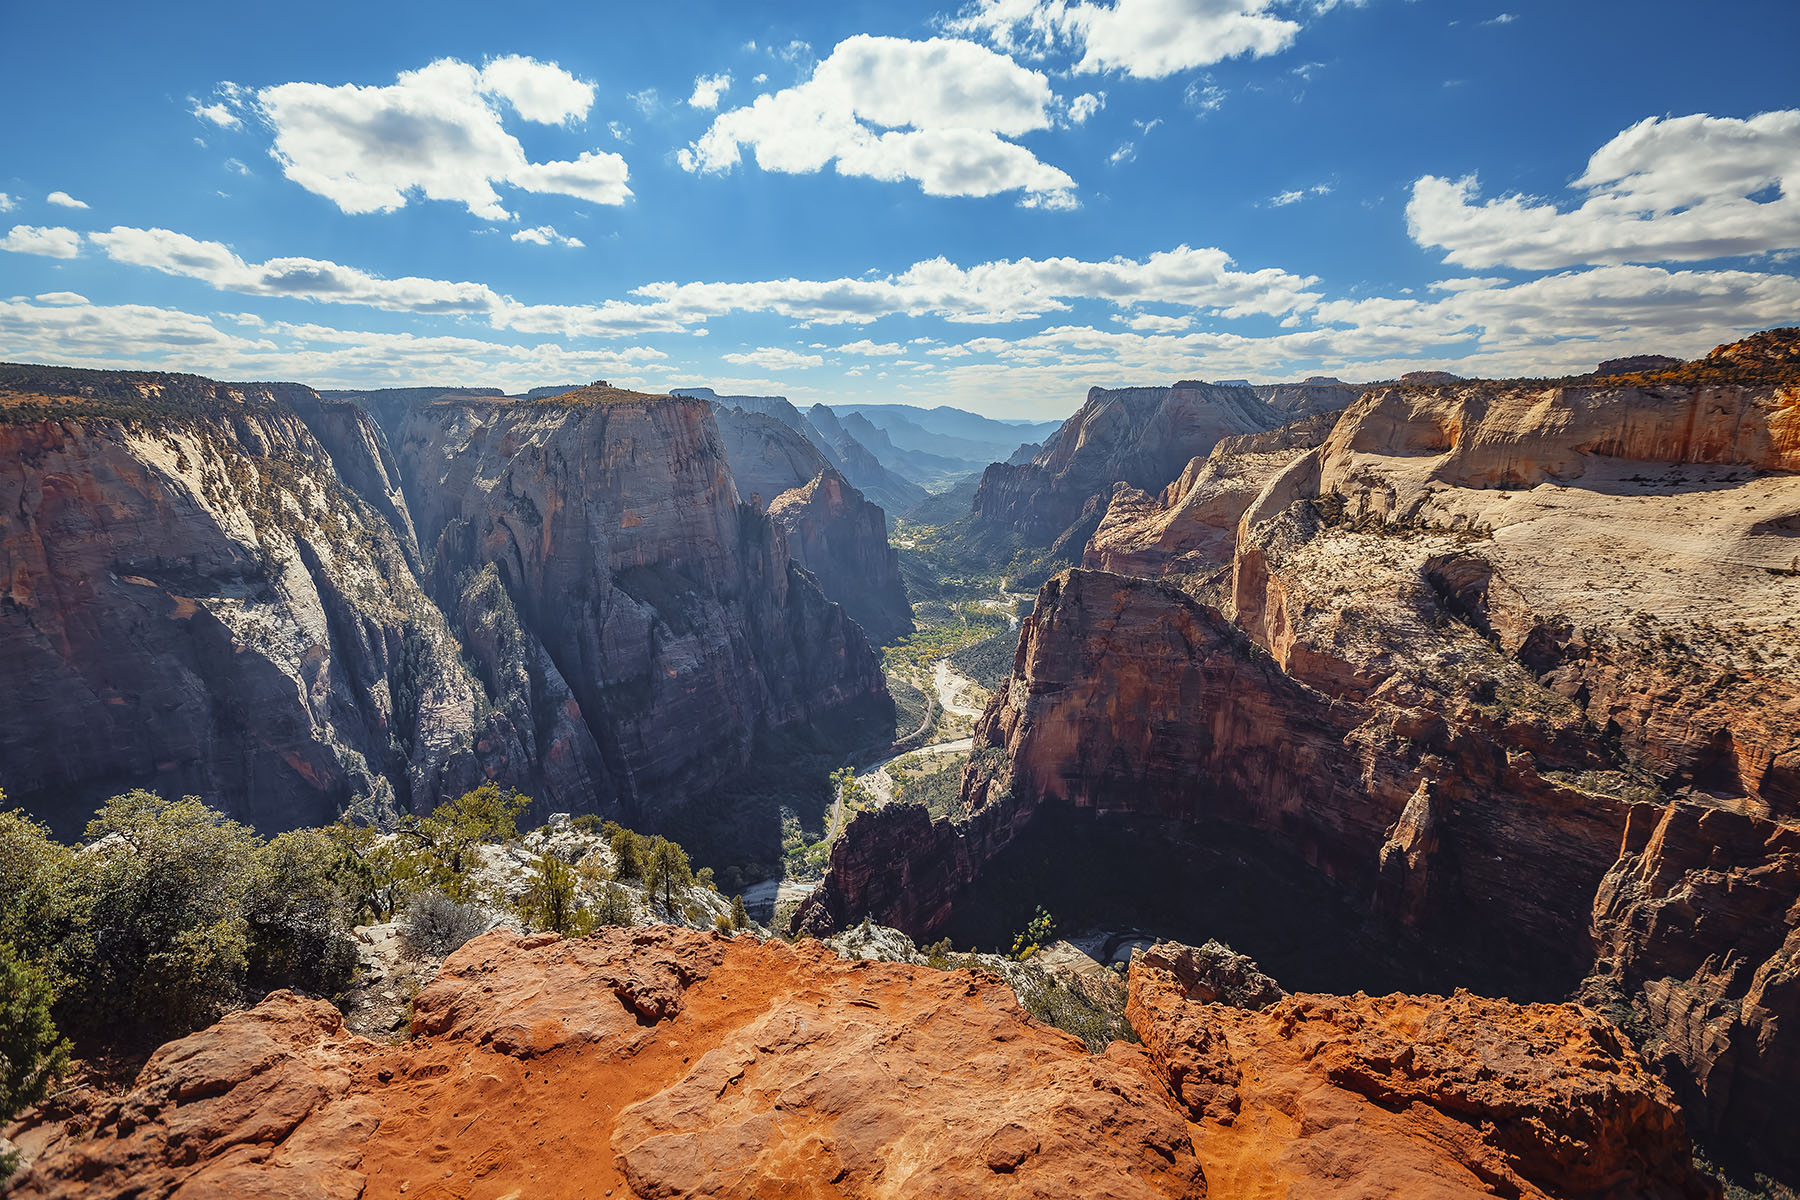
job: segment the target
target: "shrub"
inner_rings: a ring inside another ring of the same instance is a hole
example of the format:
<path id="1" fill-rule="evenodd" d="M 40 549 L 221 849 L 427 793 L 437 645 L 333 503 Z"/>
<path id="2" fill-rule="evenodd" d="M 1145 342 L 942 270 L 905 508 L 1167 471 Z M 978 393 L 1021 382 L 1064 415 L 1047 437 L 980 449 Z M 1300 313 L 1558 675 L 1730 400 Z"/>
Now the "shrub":
<path id="1" fill-rule="evenodd" d="M 615 876 L 622 880 L 642 880 L 645 876 L 649 846 L 648 840 L 633 831 L 608 822 L 608 842 L 616 863 Z"/>
<path id="2" fill-rule="evenodd" d="M 330 995 L 347 987 L 356 963 L 356 951 L 350 933 L 358 907 L 351 882 L 340 870 L 341 855 L 331 834 L 322 829 L 300 829 L 279 835 L 258 848 L 246 900 L 246 913 L 249 923 L 249 974 L 253 992 L 264 992 L 285 985 L 323 995 Z"/>
<path id="3" fill-rule="evenodd" d="M 85 923 L 88 900 L 77 886 L 76 851 L 53 840 L 47 827 L 18 810 L 0 812 L 0 927 L 21 957 L 43 967 L 53 986 L 60 987 L 65 976 L 64 951 L 76 929 Z"/>
<path id="4" fill-rule="evenodd" d="M 478 860 L 474 850 L 480 843 L 509 841 L 519 837 L 515 817 L 532 802 L 529 798 L 513 790 L 504 790 L 490 782 L 438 807 L 429 817 L 403 824 L 401 832 L 417 841 L 427 853 L 430 882 L 459 904 L 474 899 L 474 886 L 470 873 Z"/>
<path id="5" fill-rule="evenodd" d="M 730 914 L 722 913 L 715 917 L 714 924 L 715 931 L 722 934 L 730 934 L 737 928 L 734 924 Z"/>
<path id="6" fill-rule="evenodd" d="M 421 849 L 404 838 L 384 835 L 377 829 L 340 822 L 325 830 L 338 853 L 336 873 L 359 912 L 367 911 L 377 923 L 390 920 L 427 884 L 427 865 Z"/>
<path id="7" fill-rule="evenodd" d="M 520 916 L 530 928 L 550 930 L 563 935 L 584 934 L 592 928 L 593 918 L 579 903 L 579 881 L 575 870 L 554 855 L 540 855 L 534 867 L 533 877 L 517 907 Z"/>
<path id="8" fill-rule="evenodd" d="M 1137 1041 L 1136 1036 L 1125 1017 L 1127 990 L 1125 983 L 1110 973 L 1054 978 L 1034 967 L 1028 967 L 1016 992 L 1023 1007 L 1035 1018 L 1081 1038 L 1091 1053 L 1101 1053 L 1113 1041 Z"/>
<path id="9" fill-rule="evenodd" d="M 70 1047 L 59 1035 L 51 1017 L 52 987 L 43 970 L 21 957 L 10 942 L 0 941 L 0 1128 L 22 1110 L 43 1098 L 51 1081 L 66 1069 Z M 16 1167 L 16 1155 L 0 1154 L 0 1184 Z"/>
<path id="10" fill-rule="evenodd" d="M 90 900 L 86 925 L 65 944 L 72 980 L 66 999 L 79 1027 L 110 1037 L 161 1041 L 206 1025 L 241 999 L 248 965 L 249 927 L 245 914 L 259 842 L 254 832 L 191 797 L 173 801 L 137 789 L 108 801 L 87 828 L 88 850 L 76 858 L 76 884 Z"/>
<path id="11" fill-rule="evenodd" d="M 446 956 L 486 930 L 488 925 L 487 914 L 476 905 L 457 902 L 442 892 L 431 890 L 419 894 L 408 904 L 400 923 L 400 932 L 410 950 L 417 955 Z"/>
<path id="12" fill-rule="evenodd" d="M 591 911 L 595 924 L 599 926 L 631 926 L 635 919 L 634 907 L 627 891 L 617 883 L 606 883 Z"/>

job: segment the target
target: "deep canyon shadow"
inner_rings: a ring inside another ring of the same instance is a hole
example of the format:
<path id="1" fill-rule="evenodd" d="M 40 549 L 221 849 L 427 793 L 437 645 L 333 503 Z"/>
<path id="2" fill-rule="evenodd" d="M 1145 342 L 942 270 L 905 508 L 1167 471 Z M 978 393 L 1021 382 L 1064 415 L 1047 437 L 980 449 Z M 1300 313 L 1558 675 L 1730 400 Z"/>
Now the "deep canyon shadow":
<path id="1" fill-rule="evenodd" d="M 1131 930 L 1196 945 L 1213 938 L 1254 959 L 1289 991 L 1384 994 L 1399 991 L 1447 994 L 1459 987 L 1523 1002 L 1564 1000 L 1582 975 L 1566 961 L 1520 961 L 1474 925 L 1460 927 L 1460 936 L 1423 936 L 1393 921 L 1369 915 L 1366 898 L 1347 895 L 1305 860 L 1260 836 L 1219 823 L 1201 824 L 1046 807 L 960 897 L 945 932 L 955 946 L 1005 952 L 1039 906 L 1051 912 L 1060 934 Z"/>

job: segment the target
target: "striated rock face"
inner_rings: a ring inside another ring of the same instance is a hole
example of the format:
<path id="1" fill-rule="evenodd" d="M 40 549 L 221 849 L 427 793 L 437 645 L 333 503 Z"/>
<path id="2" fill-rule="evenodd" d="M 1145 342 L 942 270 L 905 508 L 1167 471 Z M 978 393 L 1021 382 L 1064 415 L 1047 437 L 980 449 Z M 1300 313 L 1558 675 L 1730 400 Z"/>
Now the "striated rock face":
<path id="1" fill-rule="evenodd" d="M 1117 488 L 1100 523 L 1086 544 L 1083 567 L 1145 577 L 1207 571 L 1232 562 L 1240 519 L 1269 482 L 1326 438 L 1340 414 L 1333 411 L 1312 415 L 1269 432 L 1222 439 L 1207 456 L 1192 459 L 1179 477 L 1156 497 L 1126 486 Z"/>
<path id="2" fill-rule="evenodd" d="M 0 659 L 13 701 L 0 721 L 0 789 L 72 836 L 102 799 L 135 786 L 199 795 L 267 831 L 331 821 L 353 803 L 386 812 L 426 809 L 485 778 L 523 789 L 547 811 L 629 810 L 640 819 L 744 762 L 756 733 L 887 702 L 877 662 L 862 632 L 791 559 L 787 532 L 738 502 L 716 427 L 704 403 L 616 395 L 534 404 L 463 394 L 437 405 L 403 394 L 409 442 L 398 456 L 363 409 L 287 384 L 226 385 L 190 376 L 13 367 L 0 369 L 0 601 Z M 863 596 L 894 575 L 878 509 L 826 487 L 793 506 L 795 537 L 830 571 L 859 573 Z"/>
<path id="3" fill-rule="evenodd" d="M 740 498 L 765 508 L 786 536 L 790 557 L 813 574 L 828 597 L 842 606 L 874 642 L 886 642 L 912 631 L 911 611 L 900 575 L 897 556 L 888 544 L 885 513 L 846 481 L 806 439 L 774 417 L 719 405 L 714 410 Z"/>
<path id="4" fill-rule="evenodd" d="M 768 508 L 769 518 L 785 533 L 792 558 L 813 573 L 827 596 L 839 603 L 874 642 L 885 643 L 912 632 L 914 627 L 896 552 L 887 544 L 885 514 L 827 466 L 807 483 L 778 495 Z"/>
<path id="5" fill-rule="evenodd" d="M 1800 548 L 1800 334 L 1777 331 L 1641 383 L 1626 376 L 1576 387 L 1479 384 L 1374 388 L 1338 419 L 1328 438 L 1271 475 L 1237 520 L 1225 573 L 1191 574 L 1223 560 L 1223 513 L 1177 525 L 1167 503 L 1121 494 L 1096 560 L 1164 582 L 1077 571 L 1048 583 L 1022 633 L 1014 674 L 977 726 L 959 821 L 915 826 L 897 815 L 851 824 L 805 917 L 817 929 L 872 913 L 924 938 L 947 926 L 988 869 L 1055 812 L 1157 822 L 1257 863 L 1269 854 L 1331 882 L 1355 918 L 1293 908 L 1287 921 L 1334 920 L 1342 940 L 1373 939 L 1371 954 L 1425 963 L 1431 976 L 1543 999 L 1579 991 L 1634 1029 L 1716 1148 L 1739 1166 L 1800 1178 L 1800 1126 L 1777 1081 L 1800 1077 L 1800 859 L 1800 635 L 1791 572 Z M 1144 876 L 1139 886 L 1180 895 L 1194 880 Z M 1188 483 L 1223 491 L 1225 472 L 1201 464 Z"/>
<path id="6" fill-rule="evenodd" d="M 1010 530 L 1031 544 L 1048 545 L 1079 519 L 1090 501 L 1108 496 L 1117 482 L 1148 492 L 1161 491 L 1196 456 L 1205 456 L 1223 437 L 1260 432 L 1310 412 L 1343 407 L 1354 393 L 1342 385 L 1290 385 L 1260 389 L 1183 382 L 1172 386 L 1090 390 L 1086 403 L 1027 465 L 993 464 L 986 470 L 973 507 L 978 524 Z"/>
<path id="7" fill-rule="evenodd" d="M 490 693 L 521 701 L 530 724 L 551 747 L 538 755 L 568 769 L 569 782 L 547 778 L 553 804 L 576 803 L 563 789 L 590 787 L 634 816 L 652 816 L 747 761 L 757 731 L 816 720 L 859 703 L 887 701 L 879 665 L 863 634 L 789 557 L 785 539 L 762 513 L 740 503 L 708 403 L 590 388 L 545 402 L 444 402 L 414 411 L 397 450 L 422 544 L 432 548 L 435 593 L 465 630 L 492 624 L 506 632 L 477 664 Z"/>
<path id="8" fill-rule="evenodd" d="M 1198 951 L 1162 945 L 1134 957 L 1127 1012 L 1144 1047 L 1115 1042 L 1100 1054 L 1027 1016 L 1010 989 L 992 974 L 836 958 L 815 942 L 796 946 L 658 927 L 571 940 L 490 932 L 456 952 L 414 1002 L 413 1039 L 384 1045 L 347 1035 L 332 1007 L 284 992 L 157 1052 L 126 1096 L 101 1105 L 78 1130 L 31 1118 L 15 1133 L 34 1156 L 11 1194 L 22 1197 L 312 1196 L 375 1199 L 404 1195 L 953 1197 L 1472 1196 L 1708 1197 L 1717 1194 L 1693 1172 L 1673 1099 L 1603 1019 L 1571 1005 L 1521 1007 L 1477 998 L 1269 996 L 1260 1012 L 1205 1002 L 1180 970 Z"/>
<path id="9" fill-rule="evenodd" d="M 14 1195 L 112 1197 L 295 1195 L 376 1199 L 468 1187 L 491 1196 L 842 1196 L 1201 1197 L 1208 1193 L 1187 1129 L 1141 1050 L 1121 1044 L 1092 1057 L 1076 1038 L 1034 1023 L 994 977 L 891 964 L 839 961 L 819 947 L 736 941 L 661 927 L 568 942 L 490 933 L 459 950 L 415 1002 L 414 1041 L 385 1046 L 346 1036 L 333 1008 L 284 993 L 160 1051 L 90 1135 L 53 1141 L 18 1181 Z"/>
<path id="10" fill-rule="evenodd" d="M 1252 1008 L 1207 1003 L 1182 976 L 1192 950 L 1160 944 L 1132 957 L 1127 1015 L 1173 1095 L 1194 1123 L 1193 1139 L 1214 1196 L 1603 1197 L 1712 1197 L 1719 1189 L 1691 1167 L 1691 1151 L 1675 1099 L 1613 1027 L 1589 1010 L 1571 1005 L 1517 1005 L 1458 992 L 1453 997 L 1277 995 Z"/>
<path id="11" fill-rule="evenodd" d="M 428 800 L 476 774 L 468 750 L 479 728 L 476 684 L 459 665 L 456 642 L 412 575 L 411 525 L 379 436 L 360 413 L 327 404 L 297 385 L 222 385 L 194 377 L 7 368 L 0 403 L 0 671 L 8 681 L 8 704 L 0 725 L 0 788 L 67 834 L 77 833 L 99 800 L 134 786 L 205 795 L 233 815 L 269 830 L 331 821 L 355 796 L 401 807 Z"/>

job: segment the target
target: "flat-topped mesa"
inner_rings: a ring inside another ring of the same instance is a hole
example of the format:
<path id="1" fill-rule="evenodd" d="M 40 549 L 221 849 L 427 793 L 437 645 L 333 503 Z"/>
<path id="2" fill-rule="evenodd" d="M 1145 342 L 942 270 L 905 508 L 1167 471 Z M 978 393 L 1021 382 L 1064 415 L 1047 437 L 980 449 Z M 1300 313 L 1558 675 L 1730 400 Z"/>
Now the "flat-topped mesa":
<path id="1" fill-rule="evenodd" d="M 410 521 L 379 435 L 360 413 L 340 411 L 297 384 L 225 384 L 183 375 L 10 367 L 0 370 L 0 459 L 16 466 L 0 474 L 0 673 L 8 679 L 9 701 L 0 717 L 0 788 L 68 835 L 79 831 L 100 800 L 134 786 L 204 795 L 231 814 L 269 830 L 330 821 L 356 796 L 404 809 L 479 777 L 465 748 L 480 730 L 476 687 L 459 665 L 455 641 L 414 577 Z"/>
<path id="2" fill-rule="evenodd" d="M 1047 545 L 1077 522 L 1091 501 L 1103 501 L 1117 482 L 1154 493 L 1176 478 L 1193 457 L 1206 455 L 1221 438 L 1263 431 L 1313 411 L 1342 408 L 1355 393 L 1343 384 L 1225 387 L 1185 380 L 1170 387 L 1092 388 L 1082 409 L 1070 418 L 1027 465 L 993 464 L 985 472 L 973 506 L 978 524 L 1014 532 L 1031 545 Z"/>
<path id="3" fill-rule="evenodd" d="M 861 705 L 888 703 L 878 663 L 861 631 L 791 561 L 784 538 L 765 515 L 741 503 L 709 403 L 592 386 L 539 401 L 470 400 L 438 402 L 410 413 L 397 451 L 422 542 L 435 556 L 434 590 L 458 629 L 487 648 L 477 658 L 477 674 L 540 729 L 562 723 L 563 759 L 581 765 L 569 785 L 595 779 L 603 799 L 650 818 L 746 762 L 757 732 L 811 721 Z"/>
<path id="4" fill-rule="evenodd" d="M 1132 959 L 1128 1014 L 1142 1046 L 1116 1040 L 1101 1053 L 1033 1018 L 995 974 L 898 962 L 841 960 L 822 947 L 660 928 L 606 931 L 580 940 L 492 931 L 459 948 L 413 1003 L 412 1037 L 382 1044 L 348 1034 L 336 1009 L 285 991 L 156 1052 L 125 1095 L 96 1101 L 82 1123 L 27 1117 L 31 1159 L 10 1194 L 29 1200 L 78 1194 L 93 1200 L 164 1200 L 185 1196 L 393 1197 L 429 1193 L 442 1181 L 479 1179 L 479 1194 L 565 1200 L 608 1194 L 643 1197 L 1105 1197 L 1111 1200 L 1198 1200 L 1209 1195 L 1478 1197 L 1715 1200 L 1718 1188 L 1696 1172 L 1673 1098 L 1605 1020 L 1573 1005 L 1519 1006 L 1467 996 L 1275 997 L 1260 1011 L 1203 1002 L 1179 970 L 1186 948 L 1161 945 Z"/>

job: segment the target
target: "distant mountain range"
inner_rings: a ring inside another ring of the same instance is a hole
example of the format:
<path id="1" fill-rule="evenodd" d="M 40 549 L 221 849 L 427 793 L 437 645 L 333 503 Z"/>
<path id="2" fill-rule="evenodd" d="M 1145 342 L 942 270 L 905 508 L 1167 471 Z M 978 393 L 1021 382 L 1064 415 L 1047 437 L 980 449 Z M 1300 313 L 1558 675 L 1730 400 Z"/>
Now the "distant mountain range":
<path id="1" fill-rule="evenodd" d="M 1004 421 L 945 406 L 928 409 L 909 405 L 817 405 L 803 413 L 783 396 L 721 395 L 708 387 L 672 388 L 674 395 L 706 399 L 719 405 L 773 416 L 805 436 L 829 463 L 891 516 L 902 514 L 934 494 L 945 492 L 994 461 L 1007 461 L 1025 444 L 1043 440 L 1061 427 L 1061 422 Z"/>

